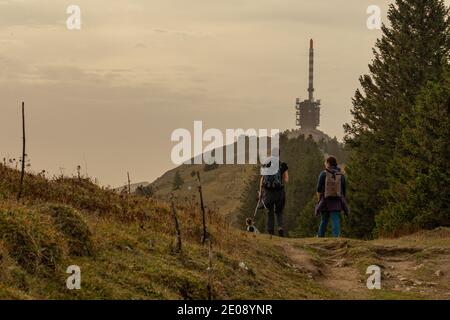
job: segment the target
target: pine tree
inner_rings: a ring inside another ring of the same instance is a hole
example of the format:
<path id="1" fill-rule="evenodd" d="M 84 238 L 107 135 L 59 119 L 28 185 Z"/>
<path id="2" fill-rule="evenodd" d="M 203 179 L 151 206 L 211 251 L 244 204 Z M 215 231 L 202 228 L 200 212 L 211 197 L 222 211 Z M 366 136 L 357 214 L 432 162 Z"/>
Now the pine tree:
<path id="1" fill-rule="evenodd" d="M 184 180 L 183 180 L 179 171 L 176 171 L 173 182 L 172 186 L 172 190 L 179 190 L 184 183 Z"/>
<path id="2" fill-rule="evenodd" d="M 297 228 L 293 233 L 293 237 L 314 237 L 317 233 L 318 227 L 320 220 L 320 218 L 314 215 L 315 206 L 318 200 L 315 195 L 306 205 L 300 212 L 298 221 Z"/>
<path id="3" fill-rule="evenodd" d="M 389 167 L 390 175 L 389 204 L 376 219 L 376 230 L 378 235 L 397 235 L 411 232 L 424 228 L 429 229 L 443 225 L 450 226 L 450 210 L 448 209 L 450 201 L 450 165 L 448 157 L 450 152 L 450 73 L 447 73 L 446 78 L 441 81 L 427 84 L 418 98 L 412 119 L 406 125 L 399 140 L 396 155 Z"/>
<path id="4" fill-rule="evenodd" d="M 383 37 L 376 42 L 373 61 L 369 66 L 370 73 L 360 77 L 361 90 L 357 90 L 353 99 L 352 122 L 345 125 L 346 135 L 346 142 L 352 150 L 347 168 L 349 187 L 348 194 L 353 213 L 349 221 L 349 235 L 359 237 L 371 237 L 375 222 L 375 216 L 386 204 L 386 198 L 389 181 L 387 174 L 388 165 L 394 156 L 397 148 L 397 142 L 405 123 L 405 119 L 410 119 L 417 96 L 426 82 L 442 77 L 443 64 L 448 63 L 449 43 L 449 30 L 448 9 L 442 0 L 396 0 L 395 5 L 390 6 L 388 14 L 390 26 L 382 25 Z"/>

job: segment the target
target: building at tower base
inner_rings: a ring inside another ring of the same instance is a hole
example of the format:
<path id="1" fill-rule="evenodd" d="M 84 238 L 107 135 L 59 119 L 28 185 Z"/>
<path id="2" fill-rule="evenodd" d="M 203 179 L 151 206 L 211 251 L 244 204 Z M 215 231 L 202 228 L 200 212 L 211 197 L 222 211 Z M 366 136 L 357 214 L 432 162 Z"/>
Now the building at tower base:
<path id="1" fill-rule="evenodd" d="M 321 104 L 320 100 L 313 101 L 307 100 L 301 101 L 297 97 L 296 104 L 296 125 L 304 130 L 312 130 L 317 128 L 320 124 L 320 104 Z"/>

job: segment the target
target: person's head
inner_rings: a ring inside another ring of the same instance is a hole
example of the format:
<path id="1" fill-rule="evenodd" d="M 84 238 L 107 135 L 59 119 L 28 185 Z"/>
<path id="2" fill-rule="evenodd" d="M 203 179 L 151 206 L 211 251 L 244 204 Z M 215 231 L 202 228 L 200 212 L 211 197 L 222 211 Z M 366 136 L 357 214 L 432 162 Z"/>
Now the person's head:
<path id="1" fill-rule="evenodd" d="M 327 157 L 327 158 L 325 162 L 325 166 L 328 168 L 335 167 L 337 167 L 337 161 L 335 157 L 334 156 L 331 156 Z"/>

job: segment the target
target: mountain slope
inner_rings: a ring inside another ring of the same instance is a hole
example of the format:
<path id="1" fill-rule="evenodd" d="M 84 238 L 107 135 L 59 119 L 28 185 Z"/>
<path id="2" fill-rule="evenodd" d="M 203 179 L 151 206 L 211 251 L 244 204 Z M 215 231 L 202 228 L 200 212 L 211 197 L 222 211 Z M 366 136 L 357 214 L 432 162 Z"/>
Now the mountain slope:
<path id="1" fill-rule="evenodd" d="M 102 189 L 84 179 L 60 178 L 50 181 L 41 176 L 26 175 L 24 199 L 19 204 L 15 199 L 19 178 L 19 172 L 0 165 L 0 299 L 206 299 L 207 294 L 209 254 L 208 247 L 200 244 L 202 230 L 198 208 L 189 204 L 183 205 L 180 200 L 177 208 L 183 246 L 181 254 L 174 251 L 174 226 L 169 206 L 165 203 L 136 196 L 119 195 L 112 190 Z M 274 299 L 389 298 L 449 298 L 450 230 L 444 228 L 394 240 L 387 239 L 368 242 L 344 239 L 283 239 L 261 235 L 256 236 L 232 228 L 216 211 L 207 215 L 208 229 L 212 237 L 212 296 L 216 299 Z M 364 272 L 367 265 L 377 263 L 387 272 L 382 291 L 369 291 L 364 288 Z M 66 289 L 67 267 L 75 264 L 81 268 L 81 290 Z"/>
<path id="2" fill-rule="evenodd" d="M 168 171 L 151 183 L 154 198 L 168 200 L 172 193 L 183 199 L 190 199 L 198 194 L 197 189 L 198 183 L 196 177 L 192 175 L 192 171 L 200 171 L 203 189 L 206 201 L 212 206 L 219 208 L 221 213 L 229 217 L 233 222 L 237 217 L 237 212 L 241 204 L 242 196 L 246 189 L 247 185 L 254 177 L 256 165 L 219 165 L 216 169 L 210 170 L 205 170 L 205 165 L 183 165 Z M 318 130 L 303 131 L 301 130 L 292 130 L 282 133 L 280 141 L 282 153 L 288 153 L 285 149 L 286 141 L 307 138 L 309 135 L 315 141 L 325 146 L 327 146 L 332 139 L 322 132 Z M 173 182 L 177 171 L 185 182 L 178 191 L 173 189 Z M 226 147 L 224 147 L 223 154 L 226 155 Z M 248 158 L 248 149 L 245 154 L 247 160 Z M 257 197 L 253 193 L 250 197 Z"/>
<path id="3" fill-rule="evenodd" d="M 61 178 L 50 181 L 41 176 L 26 174 L 24 198 L 19 204 L 14 200 L 18 189 L 19 172 L 0 165 L 0 299 L 203 299 L 207 298 L 208 260 L 208 248 L 199 244 L 202 232 L 199 210 L 190 204 L 177 206 L 178 217 L 181 227 L 183 248 L 181 254 L 174 251 L 174 226 L 169 205 L 165 203 L 137 196 L 120 195 L 112 190 L 102 189 L 85 179 Z M 283 267 L 286 259 L 283 253 L 270 242 L 260 241 L 229 227 L 220 214 L 210 211 L 208 215 L 208 230 L 213 238 L 213 297 L 222 299 L 263 298 L 271 297 L 293 299 L 297 297 L 316 298 L 323 296 L 322 291 L 305 277 Z M 66 285 L 66 268 L 75 264 L 81 268 L 81 290 L 67 290 Z M 280 282 L 277 289 L 273 290 L 273 284 Z"/>
<path id="4" fill-rule="evenodd" d="M 241 196 L 247 182 L 253 175 L 255 166 L 251 165 L 219 165 L 215 170 L 204 171 L 204 165 L 182 165 L 167 172 L 151 184 L 152 189 L 154 193 L 153 197 L 167 201 L 172 193 L 180 199 L 187 201 L 191 201 L 198 202 L 199 197 L 198 188 L 198 180 L 192 173 L 196 171 L 200 172 L 203 194 L 206 206 L 219 212 L 219 213 L 232 220 L 239 205 Z M 184 181 L 179 190 L 173 190 L 173 183 L 175 175 L 178 172 Z"/>

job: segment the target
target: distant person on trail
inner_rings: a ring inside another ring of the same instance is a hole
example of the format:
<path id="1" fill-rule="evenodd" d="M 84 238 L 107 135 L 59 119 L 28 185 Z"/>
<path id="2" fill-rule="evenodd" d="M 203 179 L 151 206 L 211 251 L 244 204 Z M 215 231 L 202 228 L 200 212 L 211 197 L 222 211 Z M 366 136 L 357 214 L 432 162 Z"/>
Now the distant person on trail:
<path id="1" fill-rule="evenodd" d="M 285 191 L 284 187 L 288 182 L 289 178 L 288 173 L 288 167 L 286 163 L 280 161 L 280 152 L 278 148 L 274 148 L 272 151 L 272 155 L 263 166 L 262 170 L 269 168 L 271 169 L 272 162 L 278 162 L 278 168 L 264 173 L 271 173 L 269 174 L 262 174 L 260 181 L 260 186 L 258 195 L 259 197 L 259 201 L 262 201 L 268 212 L 267 227 L 268 234 L 275 235 L 275 214 L 278 228 L 278 234 L 280 237 L 284 237 L 283 216 L 283 211 L 285 204 Z"/>
<path id="2" fill-rule="evenodd" d="M 320 237 L 324 237 L 325 235 L 330 217 L 332 221 L 332 233 L 333 237 L 339 237 L 341 232 L 340 224 L 341 216 L 341 211 L 344 211 L 347 215 L 349 210 L 345 201 L 346 187 L 345 177 L 338 166 L 336 158 L 330 155 L 326 160 L 325 165 L 325 170 L 320 173 L 317 184 L 317 193 L 318 203 L 316 207 L 316 215 L 321 215 L 321 220 L 317 236 Z"/>

